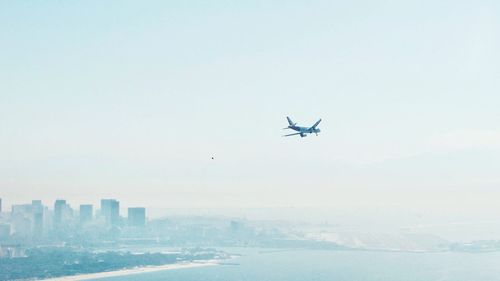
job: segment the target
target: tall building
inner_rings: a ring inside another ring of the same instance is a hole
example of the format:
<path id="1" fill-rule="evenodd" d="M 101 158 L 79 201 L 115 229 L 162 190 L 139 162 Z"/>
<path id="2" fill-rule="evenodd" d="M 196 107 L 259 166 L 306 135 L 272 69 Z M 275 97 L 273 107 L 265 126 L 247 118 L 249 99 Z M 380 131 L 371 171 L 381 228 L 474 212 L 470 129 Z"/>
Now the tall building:
<path id="1" fill-rule="evenodd" d="M 61 224 L 63 219 L 63 215 L 64 209 L 66 205 L 66 200 L 59 199 L 55 201 L 54 206 L 54 226 L 57 226 Z"/>
<path id="2" fill-rule="evenodd" d="M 31 204 L 17 204 L 11 206 L 11 215 L 12 217 L 17 216 L 29 216 L 32 214 L 32 210 L 33 208 Z"/>
<path id="3" fill-rule="evenodd" d="M 31 204 L 20 204 L 16 205 L 11 205 L 11 221 L 12 231 L 13 235 L 19 238 L 26 239 L 30 238 L 32 233 L 32 222 L 33 216 L 32 209 L 33 209 Z"/>
<path id="4" fill-rule="evenodd" d="M 115 200 L 114 200 L 111 205 L 110 223 L 111 225 L 115 225 L 119 224 L 119 202 Z"/>
<path id="5" fill-rule="evenodd" d="M 43 235 L 44 217 L 44 209 L 41 200 L 32 200 L 32 205 L 33 225 L 33 236 L 37 238 L 41 237 Z"/>
<path id="6" fill-rule="evenodd" d="M 31 204 L 17 204 L 11 206 L 11 220 L 12 234 L 17 238 L 23 239 L 28 239 L 32 236 L 32 231 L 33 209 Z"/>
<path id="7" fill-rule="evenodd" d="M 55 201 L 54 208 L 54 226 L 57 226 L 69 221 L 73 218 L 73 210 L 70 206 L 70 205 L 66 203 L 66 200 L 63 200 L 59 199 Z"/>
<path id="8" fill-rule="evenodd" d="M 107 225 L 117 225 L 119 222 L 119 201 L 118 201 L 114 199 L 102 199 L 101 202 L 101 215 L 104 216 Z"/>
<path id="9" fill-rule="evenodd" d="M 146 221 L 145 210 L 146 209 L 142 207 L 139 207 L 135 208 L 128 208 L 128 224 L 129 226 L 140 227 L 144 226 Z"/>
<path id="10" fill-rule="evenodd" d="M 89 204 L 83 204 L 85 205 L 80 205 L 80 223 L 82 223 L 83 224 L 91 221 L 93 217 L 93 205 Z"/>
<path id="11" fill-rule="evenodd" d="M 43 229 L 44 221 L 43 212 L 35 212 L 33 215 L 33 237 L 35 238 L 39 238 L 43 236 Z"/>
<path id="12" fill-rule="evenodd" d="M 32 205 L 38 207 L 40 207 L 41 209 L 42 205 L 42 201 L 40 200 L 32 200 Z"/>

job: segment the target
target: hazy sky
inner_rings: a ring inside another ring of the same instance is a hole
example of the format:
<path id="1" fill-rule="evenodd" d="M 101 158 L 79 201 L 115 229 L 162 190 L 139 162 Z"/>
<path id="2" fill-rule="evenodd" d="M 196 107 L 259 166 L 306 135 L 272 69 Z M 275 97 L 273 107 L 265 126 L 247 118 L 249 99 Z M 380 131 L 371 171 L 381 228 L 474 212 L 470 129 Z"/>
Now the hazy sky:
<path id="1" fill-rule="evenodd" d="M 39 199 L 51 206 L 56 198 L 64 198 L 74 205 L 84 202 L 96 203 L 102 197 L 118 198 L 123 204 L 163 207 L 362 206 L 430 206 L 454 209 L 493 208 L 500 202 L 500 20 L 499 1 L 175 1 L 31 1 L 0 1 L 0 194 L 6 205 Z M 281 138 L 288 114 L 300 125 L 310 125 L 322 117 L 321 136 Z"/>

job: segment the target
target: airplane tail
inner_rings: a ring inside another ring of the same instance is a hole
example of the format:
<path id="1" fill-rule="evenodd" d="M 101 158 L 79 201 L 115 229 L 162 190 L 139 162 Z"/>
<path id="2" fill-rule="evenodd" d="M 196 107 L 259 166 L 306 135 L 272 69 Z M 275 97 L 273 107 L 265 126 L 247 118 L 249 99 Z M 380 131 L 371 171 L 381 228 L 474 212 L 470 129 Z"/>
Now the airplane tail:
<path id="1" fill-rule="evenodd" d="M 290 126 L 294 126 L 298 123 L 293 123 L 293 122 L 288 116 L 286 117 L 288 122 Z"/>

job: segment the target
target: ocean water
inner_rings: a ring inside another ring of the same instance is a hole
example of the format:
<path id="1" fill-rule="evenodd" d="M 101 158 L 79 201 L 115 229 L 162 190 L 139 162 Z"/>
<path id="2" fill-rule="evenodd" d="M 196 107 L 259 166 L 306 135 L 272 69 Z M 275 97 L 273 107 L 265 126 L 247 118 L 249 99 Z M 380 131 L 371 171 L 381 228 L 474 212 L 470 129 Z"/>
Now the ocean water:
<path id="1" fill-rule="evenodd" d="M 304 280 L 329 281 L 429 281 L 437 280 L 464 281 L 491 281 L 500 280 L 500 253 L 408 253 L 386 252 L 307 250 L 273 251 L 262 249 L 229 249 L 233 253 L 243 254 L 242 256 L 228 261 L 229 265 L 224 265 L 184 269 L 171 270 L 100 279 L 95 280 L 116 281 L 120 280 L 127 281 L 242 281 L 300 281 Z"/>

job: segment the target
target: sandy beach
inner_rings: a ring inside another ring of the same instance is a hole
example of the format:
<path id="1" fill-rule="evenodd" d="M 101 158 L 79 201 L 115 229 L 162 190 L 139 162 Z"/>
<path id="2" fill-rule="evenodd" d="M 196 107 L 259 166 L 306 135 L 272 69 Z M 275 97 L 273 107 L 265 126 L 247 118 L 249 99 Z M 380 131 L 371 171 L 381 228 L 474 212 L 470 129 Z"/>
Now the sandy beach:
<path id="1" fill-rule="evenodd" d="M 185 263 L 171 264 L 159 266 L 150 266 L 119 270 L 115 271 L 85 274 L 71 276 L 67 276 L 48 279 L 43 280 L 50 281 L 71 281 L 88 280 L 101 278 L 122 276 L 127 275 L 158 271 L 178 269 L 183 269 L 208 266 L 213 266 L 219 264 L 214 260 L 210 260 L 208 261 L 193 262 Z"/>

